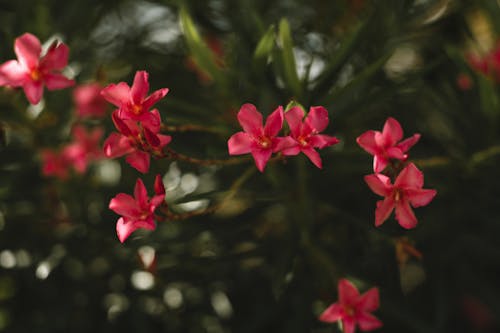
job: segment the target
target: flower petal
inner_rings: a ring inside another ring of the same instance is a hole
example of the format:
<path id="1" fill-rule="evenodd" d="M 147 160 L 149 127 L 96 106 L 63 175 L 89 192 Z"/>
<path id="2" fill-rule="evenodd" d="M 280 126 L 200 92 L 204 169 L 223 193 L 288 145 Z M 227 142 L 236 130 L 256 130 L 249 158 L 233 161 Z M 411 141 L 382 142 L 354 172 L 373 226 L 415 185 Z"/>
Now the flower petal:
<path id="1" fill-rule="evenodd" d="M 141 212 L 139 207 L 136 201 L 133 197 L 128 194 L 122 193 L 118 193 L 115 197 L 111 199 L 109 205 L 109 209 L 113 210 L 116 213 L 125 217 L 134 218 L 139 216 Z"/>
<path id="2" fill-rule="evenodd" d="M 122 244 L 136 229 L 142 228 L 151 230 L 155 230 L 155 225 L 153 220 L 132 220 L 121 218 L 117 222 L 116 229 L 118 237 Z"/>
<path id="3" fill-rule="evenodd" d="M 253 140 L 250 136 L 250 135 L 244 132 L 240 132 L 233 134 L 228 141 L 228 150 L 230 155 L 238 155 L 250 153 L 253 141 Z"/>
<path id="4" fill-rule="evenodd" d="M 284 115 L 282 106 L 280 106 L 268 116 L 264 127 L 264 132 L 265 136 L 270 137 L 275 137 L 279 132 L 282 128 L 284 119 Z"/>
<path id="5" fill-rule="evenodd" d="M 313 135 L 309 138 L 308 143 L 313 147 L 321 149 L 336 144 L 340 142 L 336 137 L 327 135 L 319 134 L 315 135 Z"/>
<path id="6" fill-rule="evenodd" d="M 415 188 L 419 189 L 422 188 L 424 181 L 423 173 L 412 163 L 409 163 L 400 173 L 397 177 L 394 184 L 395 187 L 411 188 Z"/>
<path id="7" fill-rule="evenodd" d="M 287 122 L 291 132 L 292 136 L 296 138 L 300 136 L 301 133 L 300 133 L 304 116 L 304 112 L 303 109 L 297 106 L 294 106 L 284 113 L 284 116 Z"/>
<path id="8" fill-rule="evenodd" d="M 385 158 L 380 155 L 375 155 L 373 161 L 373 169 L 375 173 L 379 173 L 383 171 L 389 163 L 389 161 Z"/>
<path id="9" fill-rule="evenodd" d="M 381 200 L 377 201 L 375 213 L 375 226 L 378 226 L 377 227 L 381 225 L 385 222 L 392 212 L 395 206 L 395 204 L 394 200 L 390 195 L 383 200 Z"/>
<path id="10" fill-rule="evenodd" d="M 127 83 L 121 82 L 117 84 L 111 84 L 106 87 L 102 89 L 101 94 L 106 100 L 116 106 L 121 107 L 125 105 L 129 102 L 130 92 L 130 88 Z"/>
<path id="11" fill-rule="evenodd" d="M 62 89 L 75 85 L 75 81 L 67 78 L 61 74 L 57 74 L 49 73 L 44 75 L 44 80 L 45 84 L 49 90 L 53 90 Z"/>
<path id="12" fill-rule="evenodd" d="M 410 137 L 402 141 L 398 144 L 395 146 L 398 147 L 404 153 L 407 151 L 414 145 L 419 141 L 421 135 L 417 133 Z"/>
<path id="13" fill-rule="evenodd" d="M 54 42 L 49 48 L 46 54 L 40 61 L 40 67 L 49 70 L 55 69 L 56 70 L 61 70 L 67 65 L 68 61 L 69 53 L 69 49 L 67 45 L 63 43 Z"/>
<path id="14" fill-rule="evenodd" d="M 10 60 L 0 65 L 0 86 L 8 86 L 17 87 L 22 86 L 27 77 L 26 69 L 21 66 L 18 61 L 14 60 Z"/>
<path id="15" fill-rule="evenodd" d="M 413 207 L 419 207 L 424 206 L 430 203 L 437 193 L 437 191 L 432 189 L 407 189 L 406 192 L 407 197 Z"/>
<path id="16" fill-rule="evenodd" d="M 132 100 L 134 104 L 138 105 L 142 104 L 144 98 L 146 97 L 149 90 L 148 75 L 147 71 L 137 71 L 135 75 L 133 83 L 130 92 Z"/>
<path id="17" fill-rule="evenodd" d="M 378 288 L 371 288 L 371 289 L 361 295 L 356 306 L 359 310 L 370 312 L 376 310 L 379 306 L 379 292 Z"/>
<path id="18" fill-rule="evenodd" d="M 391 194 L 392 190 L 392 186 L 390 180 L 390 178 L 384 175 L 380 174 L 372 174 L 364 177 L 364 179 L 367 184 L 373 192 L 381 196 L 385 197 Z"/>
<path id="19" fill-rule="evenodd" d="M 166 192 L 165 189 L 162 179 L 160 175 L 156 175 L 154 185 L 154 191 L 156 195 L 165 195 Z"/>
<path id="20" fill-rule="evenodd" d="M 357 314 L 356 319 L 359 326 L 360 330 L 365 331 L 369 331 L 377 329 L 383 326 L 382 322 L 377 318 L 371 314 L 365 312 L 361 312 Z"/>
<path id="21" fill-rule="evenodd" d="M 408 200 L 404 199 L 397 201 L 396 204 L 395 210 L 396 214 L 396 219 L 401 226 L 406 229 L 411 229 L 415 227 L 416 227 L 418 221 L 417 220 L 415 216 Z"/>
<path id="22" fill-rule="evenodd" d="M 343 333 L 354 333 L 355 331 L 356 323 L 355 319 L 351 316 L 346 316 L 342 319 Z"/>
<path id="23" fill-rule="evenodd" d="M 377 144 L 375 140 L 375 134 L 378 132 L 373 130 L 368 130 L 362 134 L 358 137 L 357 137 L 356 141 L 361 148 L 362 148 L 370 154 L 375 155 L 379 153 L 380 149 Z"/>
<path id="24" fill-rule="evenodd" d="M 262 114 L 258 112 L 254 105 L 249 103 L 247 103 L 242 105 L 239 111 L 237 116 L 238 120 L 244 131 L 255 136 L 259 136 L 262 132 L 263 129 L 262 124 L 263 121 Z"/>
<path id="25" fill-rule="evenodd" d="M 344 306 L 347 305 L 354 305 L 359 297 L 359 293 L 357 288 L 350 281 L 346 279 L 340 279 L 338 283 L 339 303 Z"/>
<path id="26" fill-rule="evenodd" d="M 136 149 L 132 144 L 129 138 L 118 133 L 115 132 L 110 134 L 108 138 L 105 141 L 103 145 L 103 150 L 106 157 L 110 158 L 114 158 L 119 157 L 132 152 Z"/>
<path id="27" fill-rule="evenodd" d="M 148 207 L 147 202 L 148 204 L 148 197 L 147 190 L 143 182 L 140 178 L 138 178 L 135 185 L 134 190 L 134 197 L 135 199 L 142 211 L 147 211 Z"/>
<path id="28" fill-rule="evenodd" d="M 310 108 L 309 112 L 305 119 L 304 123 L 309 127 L 317 132 L 322 132 L 327 127 L 329 122 L 328 115 L 328 111 L 324 107 L 320 106 L 315 106 Z"/>
<path id="29" fill-rule="evenodd" d="M 400 148 L 396 147 L 389 147 L 386 151 L 386 155 L 390 158 L 401 160 L 403 160 L 407 158 L 407 155 L 403 153 L 403 152 Z"/>
<path id="30" fill-rule="evenodd" d="M 324 322 L 331 323 L 335 322 L 342 318 L 344 315 L 344 310 L 342 306 L 338 303 L 334 303 L 324 310 L 324 312 L 320 315 L 319 320 Z"/>
<path id="31" fill-rule="evenodd" d="M 320 156 L 318 152 L 312 148 L 310 147 L 303 147 L 301 150 L 310 160 L 314 165 L 320 169 L 322 168 L 322 161 Z"/>
<path id="32" fill-rule="evenodd" d="M 385 147 L 392 146 L 394 146 L 397 142 L 401 140 L 403 136 L 403 131 L 401 127 L 401 126 L 397 120 L 391 117 L 389 117 L 386 121 L 384 125 L 382 133 L 382 137 L 384 144 Z"/>
<path id="33" fill-rule="evenodd" d="M 142 126 L 147 128 L 153 132 L 153 133 L 157 133 L 160 129 L 161 125 L 161 119 L 159 113 L 155 108 L 154 110 L 153 110 L 149 112 L 144 112 L 137 117 L 131 118 L 133 119 L 141 122 Z"/>
<path id="34" fill-rule="evenodd" d="M 272 154 L 272 150 L 268 149 L 255 149 L 257 150 L 252 150 L 251 153 L 255 161 L 255 163 L 259 171 L 262 172 L 264 171 L 266 165 Z"/>
<path id="35" fill-rule="evenodd" d="M 43 92 L 43 85 L 41 81 L 35 81 L 29 80 L 25 82 L 24 81 L 23 88 L 26 96 L 29 102 L 34 105 L 38 104 L 42 98 Z"/>
<path id="36" fill-rule="evenodd" d="M 169 88 L 163 88 L 155 91 L 142 102 L 143 108 L 143 110 L 147 111 L 148 110 L 157 102 L 165 96 L 169 92 Z"/>
<path id="37" fill-rule="evenodd" d="M 39 59 L 41 52 L 41 45 L 39 39 L 30 33 L 26 33 L 17 38 L 16 38 L 14 46 L 15 52 L 20 63 L 23 66 L 27 69 L 31 70 L 38 67 Z"/>
<path id="38" fill-rule="evenodd" d="M 126 157 L 126 161 L 133 167 L 137 170 L 142 173 L 146 173 L 149 169 L 150 163 L 150 155 L 147 153 L 142 151 L 136 150 L 138 151 L 133 152 Z"/>

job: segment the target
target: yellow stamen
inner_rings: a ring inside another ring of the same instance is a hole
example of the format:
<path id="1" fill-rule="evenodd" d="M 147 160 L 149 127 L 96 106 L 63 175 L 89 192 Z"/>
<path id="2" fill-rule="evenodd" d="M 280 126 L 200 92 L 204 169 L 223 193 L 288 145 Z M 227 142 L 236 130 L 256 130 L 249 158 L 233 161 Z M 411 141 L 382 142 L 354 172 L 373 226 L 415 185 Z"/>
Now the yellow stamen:
<path id="1" fill-rule="evenodd" d="M 142 109 L 142 106 L 140 105 L 134 104 L 132 107 L 132 112 L 137 115 L 141 113 Z"/>
<path id="2" fill-rule="evenodd" d="M 30 76 L 32 80 L 36 81 L 40 80 L 41 76 L 41 73 L 37 70 L 39 69 L 34 69 L 30 72 Z"/>

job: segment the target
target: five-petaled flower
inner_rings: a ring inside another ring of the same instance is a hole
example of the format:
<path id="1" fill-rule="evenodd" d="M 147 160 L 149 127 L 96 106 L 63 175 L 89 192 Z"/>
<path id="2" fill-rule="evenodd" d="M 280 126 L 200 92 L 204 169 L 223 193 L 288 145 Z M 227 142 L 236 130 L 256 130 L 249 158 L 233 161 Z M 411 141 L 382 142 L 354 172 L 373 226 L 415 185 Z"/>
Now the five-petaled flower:
<path id="1" fill-rule="evenodd" d="M 290 128 L 290 136 L 294 142 L 292 146 L 285 148 L 282 152 L 284 156 L 296 155 L 302 152 L 311 160 L 311 162 L 319 168 L 322 168 L 322 162 L 319 154 L 314 148 L 321 149 L 335 144 L 340 141 L 335 137 L 318 133 L 323 131 L 327 126 L 329 121 L 328 116 L 328 111 L 322 106 L 311 107 L 303 122 L 304 112 L 301 107 L 296 106 L 285 112 L 284 116 Z"/>
<path id="2" fill-rule="evenodd" d="M 389 163 L 390 159 L 406 160 L 408 156 L 406 153 L 420 138 L 420 134 L 416 134 L 398 143 L 403 137 L 403 131 L 398 121 L 391 117 L 389 117 L 385 123 L 382 132 L 373 130 L 367 131 L 359 136 L 356 140 L 359 145 L 366 151 L 374 156 L 373 165 L 373 169 L 375 173 L 382 172 Z"/>
<path id="3" fill-rule="evenodd" d="M 283 126 L 284 115 L 282 106 L 280 106 L 269 115 L 264 126 L 263 125 L 262 113 L 258 112 L 254 105 L 248 103 L 243 105 L 237 115 L 238 120 L 244 131 L 238 132 L 232 135 L 228 141 L 228 149 L 230 155 L 237 155 L 251 153 L 255 161 L 257 167 L 259 171 L 263 172 L 266 165 L 272 154 L 281 150 L 293 144 L 293 140 L 289 138 L 276 137 Z"/>
<path id="4" fill-rule="evenodd" d="M 408 229 L 414 228 L 417 224 L 417 220 L 411 207 L 419 207 L 427 205 L 433 199 L 437 192 L 432 189 L 423 189 L 424 178 L 423 174 L 413 163 L 409 163 L 400 173 L 396 178 L 393 186 L 389 177 L 381 174 L 373 174 L 365 176 L 364 179 L 373 192 L 385 198 L 377 202 L 375 214 L 375 225 L 380 226 L 390 215 L 393 210 L 395 210 L 396 219 L 403 228 Z"/>
<path id="5" fill-rule="evenodd" d="M 73 90 L 73 98 L 78 116 L 83 117 L 101 117 L 105 115 L 106 111 L 107 102 L 100 93 L 102 89 L 101 84 L 94 82 L 80 85 Z"/>
<path id="6" fill-rule="evenodd" d="M 170 89 L 164 88 L 154 91 L 151 95 L 147 96 L 149 90 L 148 73 L 145 71 L 137 71 L 134 78 L 134 81 L 131 88 L 126 82 L 121 82 L 117 84 L 110 84 L 101 91 L 102 96 L 108 101 L 118 107 L 118 115 L 121 119 L 128 120 L 128 119 L 141 122 L 144 127 L 158 127 L 160 124 L 158 118 L 151 114 L 149 110 L 154 104 L 165 96 Z"/>
<path id="7" fill-rule="evenodd" d="M 89 163 L 99 159 L 102 155 L 100 147 L 100 141 L 103 134 L 103 128 L 98 127 L 88 132 L 85 127 L 78 125 L 73 128 L 73 141 L 64 147 L 62 153 L 70 165 L 72 165 L 77 173 L 84 173 L 86 170 Z"/>
<path id="8" fill-rule="evenodd" d="M 41 56 L 42 50 L 40 42 L 37 37 L 29 33 L 26 33 L 15 39 L 14 47 L 18 60 L 10 60 L 0 65 L 0 86 L 22 87 L 28 100 L 32 104 L 38 104 L 42 98 L 44 85 L 50 90 L 62 89 L 73 85 L 74 81 L 69 79 L 60 73 L 66 66 L 68 61 L 69 49 L 64 43 L 54 42 L 49 48 L 44 56 Z"/>
<path id="9" fill-rule="evenodd" d="M 338 302 L 332 304 L 320 315 L 319 320 L 325 322 L 332 323 L 340 320 L 342 324 L 343 333 L 354 333 L 357 324 L 362 331 L 368 331 L 377 329 L 382 326 L 382 322 L 370 313 L 379 307 L 379 293 L 378 288 L 372 288 L 360 296 L 358 289 L 347 279 L 340 279 L 338 285 L 338 290 L 339 298 Z"/>
<path id="10" fill-rule="evenodd" d="M 119 240 L 123 243 L 130 235 L 131 233 L 140 228 L 151 230 L 156 229 L 156 224 L 154 220 L 154 210 L 164 202 L 165 194 L 165 189 L 159 174 L 155 177 L 154 189 L 155 195 L 149 199 L 145 185 L 141 179 L 137 179 L 134 191 L 134 197 L 124 193 L 117 194 L 109 203 L 109 208 L 121 216 L 117 222 L 116 229 Z"/>

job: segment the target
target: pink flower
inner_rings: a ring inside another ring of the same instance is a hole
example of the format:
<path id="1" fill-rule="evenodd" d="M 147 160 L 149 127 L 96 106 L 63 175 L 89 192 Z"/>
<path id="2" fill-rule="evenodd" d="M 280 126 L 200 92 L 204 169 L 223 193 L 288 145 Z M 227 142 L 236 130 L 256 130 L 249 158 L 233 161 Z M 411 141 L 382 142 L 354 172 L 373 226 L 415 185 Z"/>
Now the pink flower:
<path id="1" fill-rule="evenodd" d="M 89 83 L 80 85 L 73 90 L 73 98 L 76 108 L 78 116 L 83 117 L 100 117 L 104 116 L 106 112 L 106 108 L 107 104 L 105 99 L 100 94 L 102 87 L 97 83 Z"/>
<path id="2" fill-rule="evenodd" d="M 296 155 L 302 152 L 311 160 L 311 162 L 319 168 L 322 168 L 322 162 L 318 153 L 314 148 L 321 149 L 338 143 L 340 141 L 335 137 L 321 134 L 317 134 L 327 127 L 329 121 L 328 116 L 328 112 L 324 107 L 319 106 L 310 108 L 309 112 L 303 122 L 304 112 L 300 107 L 293 107 L 285 113 L 285 118 L 290 128 L 290 136 L 294 142 L 292 146 L 282 150 L 284 156 Z"/>
<path id="3" fill-rule="evenodd" d="M 500 43 L 498 43 L 497 47 L 486 54 L 484 56 L 468 55 L 467 59 L 471 67 L 487 76 L 490 76 L 495 82 L 500 82 Z"/>
<path id="4" fill-rule="evenodd" d="M 69 164 L 71 164 L 78 173 L 82 173 L 85 172 L 89 163 L 98 159 L 101 157 L 100 141 L 103 134 L 103 128 L 97 128 L 91 131 L 87 131 L 85 127 L 76 125 L 73 129 L 73 141 L 63 148 L 62 155 L 65 157 Z"/>
<path id="5" fill-rule="evenodd" d="M 281 138 L 277 136 L 282 127 L 284 118 L 282 106 L 279 106 L 274 112 L 270 114 L 266 120 L 265 126 L 262 125 L 263 121 L 262 114 L 258 111 L 254 105 L 248 103 L 243 105 L 237 115 L 238 120 L 244 131 L 233 134 L 228 141 L 228 149 L 230 155 L 238 155 L 251 153 L 255 161 L 257 167 L 259 171 L 263 172 L 267 162 L 270 158 L 273 152 L 276 152 L 293 143 L 290 139 Z"/>
<path id="6" fill-rule="evenodd" d="M 413 145 L 417 143 L 420 137 L 420 134 L 415 134 L 411 137 L 404 140 L 398 143 L 403 137 L 403 131 L 398 121 L 391 117 L 389 117 L 385 123 L 382 132 L 371 130 L 365 132 L 356 139 L 357 143 L 366 151 L 374 156 L 373 165 L 373 169 L 375 173 L 381 172 L 389 163 L 389 159 L 406 160 L 408 157 L 407 152 Z"/>
<path id="7" fill-rule="evenodd" d="M 141 122 L 146 127 L 159 127 L 158 119 L 148 111 L 154 104 L 165 96 L 169 90 L 168 88 L 163 88 L 155 91 L 151 95 L 147 96 L 149 90 L 148 73 L 145 71 L 137 71 L 131 88 L 127 83 L 123 82 L 116 84 L 110 84 L 101 91 L 102 96 L 108 101 L 118 107 L 118 116 L 125 120 L 133 120 Z"/>
<path id="8" fill-rule="evenodd" d="M 54 176 L 63 180 L 67 179 L 69 170 L 69 163 L 66 157 L 62 154 L 58 152 L 48 149 L 44 149 L 41 151 L 42 169 L 42 174 L 45 176 Z"/>
<path id="9" fill-rule="evenodd" d="M 121 216 L 118 220 L 116 227 L 118 238 L 123 243 L 129 237 L 131 233 L 140 228 L 154 230 L 156 226 L 154 219 L 154 210 L 164 202 L 165 194 L 165 189 L 161 179 L 160 175 L 156 175 L 154 186 L 155 195 L 149 199 L 145 186 L 141 179 L 137 179 L 134 191 L 134 197 L 124 193 L 117 194 L 109 203 L 109 208 Z"/>
<path id="10" fill-rule="evenodd" d="M 411 207 L 419 207 L 427 205 L 433 199 L 437 192 L 431 189 L 422 189 L 424 181 L 423 173 L 411 162 L 399 173 L 393 186 L 388 176 L 380 174 L 365 175 L 364 179 L 373 192 L 386 198 L 377 202 L 375 214 L 375 225 L 380 226 L 390 215 L 395 208 L 396 219 L 403 228 L 410 229 L 416 226 L 417 220 Z"/>
<path id="11" fill-rule="evenodd" d="M 171 141 L 171 136 L 159 134 L 159 127 L 151 129 L 143 127 L 143 137 L 141 134 L 141 129 L 134 120 L 122 120 L 119 116 L 116 110 L 112 115 L 113 121 L 119 132 L 111 133 L 104 143 L 104 153 L 107 158 L 112 158 L 120 157 L 127 154 L 126 160 L 130 165 L 140 172 L 145 173 L 149 170 L 150 162 L 150 153 L 143 150 L 147 150 L 153 152 L 161 152 L 162 148 Z M 160 124 L 160 116 L 157 110 L 155 109 L 150 112 L 156 118 L 155 123 Z M 143 141 L 142 137 L 146 138 Z"/>
<path id="12" fill-rule="evenodd" d="M 358 289 L 347 279 L 341 279 L 338 284 L 339 301 L 330 305 L 320 316 L 319 319 L 324 322 L 332 323 L 340 320 L 342 323 L 342 329 L 344 333 L 354 333 L 357 324 L 362 331 L 368 331 L 377 329 L 382 326 L 382 322 L 370 313 L 379 307 L 379 293 L 378 288 L 372 288 L 360 296 Z"/>
<path id="13" fill-rule="evenodd" d="M 10 60 L 0 65 L 0 86 L 23 87 L 26 96 L 31 104 L 35 104 L 39 103 L 42 97 L 44 84 L 49 90 L 63 89 L 73 85 L 74 81 L 67 78 L 60 73 L 63 68 L 67 65 L 69 52 L 69 48 L 63 43 L 54 42 L 49 48 L 45 55 L 41 56 L 42 51 L 40 42 L 37 37 L 29 33 L 26 33 L 16 39 L 14 47 L 18 60 Z"/>

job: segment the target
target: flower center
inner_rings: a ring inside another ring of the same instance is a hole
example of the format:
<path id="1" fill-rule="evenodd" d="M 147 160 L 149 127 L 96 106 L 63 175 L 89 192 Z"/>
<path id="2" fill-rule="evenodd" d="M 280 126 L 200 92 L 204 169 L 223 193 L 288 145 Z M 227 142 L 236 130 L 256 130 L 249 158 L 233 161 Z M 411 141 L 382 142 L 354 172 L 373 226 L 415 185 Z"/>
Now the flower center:
<path id="1" fill-rule="evenodd" d="M 300 145 L 304 147 L 308 145 L 308 142 L 306 137 L 300 136 L 299 136 L 297 140 Z"/>
<path id="2" fill-rule="evenodd" d="M 267 137 L 260 137 L 258 140 L 258 142 L 262 149 L 263 148 L 270 148 L 272 144 L 272 141 Z"/>
<path id="3" fill-rule="evenodd" d="M 42 75 L 41 74 L 39 70 L 35 68 L 36 69 L 34 69 L 30 72 L 30 76 L 32 80 L 36 81 L 40 80 Z"/>
<path id="4" fill-rule="evenodd" d="M 132 111 L 135 115 L 139 115 L 142 111 L 142 106 L 137 104 L 134 104 L 131 109 Z"/>
<path id="5" fill-rule="evenodd" d="M 355 308 L 352 306 L 348 305 L 344 305 L 344 310 L 347 316 L 354 316 L 355 312 Z"/>
<path id="6" fill-rule="evenodd" d="M 394 199 L 397 203 L 400 199 L 401 201 L 402 195 L 402 194 L 400 190 L 399 189 L 395 189 L 394 192 Z"/>

